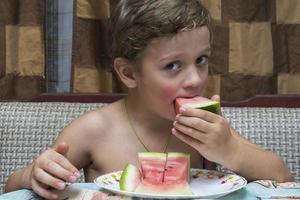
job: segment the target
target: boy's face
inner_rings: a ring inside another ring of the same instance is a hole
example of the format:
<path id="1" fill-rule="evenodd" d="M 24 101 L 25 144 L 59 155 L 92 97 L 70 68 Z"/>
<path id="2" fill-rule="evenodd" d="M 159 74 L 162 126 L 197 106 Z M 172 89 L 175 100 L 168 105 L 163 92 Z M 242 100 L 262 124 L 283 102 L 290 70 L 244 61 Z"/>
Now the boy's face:
<path id="1" fill-rule="evenodd" d="M 210 54 L 210 39 L 208 27 L 204 26 L 190 31 L 182 32 L 172 37 L 166 37 L 155 39 L 148 45 L 143 54 L 139 67 L 140 69 L 136 77 L 137 79 L 137 89 L 144 103 L 152 110 L 161 116 L 170 120 L 173 120 L 175 116 L 174 103 L 175 98 L 180 97 L 190 97 L 202 94 L 207 82 L 208 70 L 208 58 Z"/>

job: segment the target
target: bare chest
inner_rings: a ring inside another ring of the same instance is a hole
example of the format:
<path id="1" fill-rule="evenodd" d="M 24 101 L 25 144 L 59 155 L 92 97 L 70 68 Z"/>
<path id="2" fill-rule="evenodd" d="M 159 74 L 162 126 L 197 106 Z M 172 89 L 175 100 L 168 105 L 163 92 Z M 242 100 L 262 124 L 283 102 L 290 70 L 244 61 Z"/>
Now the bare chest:
<path id="1" fill-rule="evenodd" d="M 93 151 L 92 158 L 93 162 L 85 168 L 85 175 L 88 181 L 92 181 L 96 177 L 100 175 L 116 171 L 122 170 L 127 163 L 130 163 L 139 166 L 138 157 L 138 152 L 146 151 L 141 144 L 134 138 L 126 136 L 119 136 L 118 140 L 111 138 L 111 141 L 97 146 Z M 176 138 L 172 138 L 167 150 L 168 151 L 189 153 L 191 156 L 191 167 L 196 168 L 202 168 L 202 158 L 200 154 L 192 148 L 183 143 Z"/>

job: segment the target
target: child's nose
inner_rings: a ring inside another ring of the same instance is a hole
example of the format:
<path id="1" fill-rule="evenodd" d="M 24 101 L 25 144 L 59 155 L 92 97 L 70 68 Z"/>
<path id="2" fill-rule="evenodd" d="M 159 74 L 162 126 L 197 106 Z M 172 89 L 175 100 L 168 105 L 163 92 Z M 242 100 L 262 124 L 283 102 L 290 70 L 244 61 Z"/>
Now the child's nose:
<path id="1" fill-rule="evenodd" d="M 201 86 L 202 80 L 204 78 L 205 74 L 201 74 L 204 72 L 201 73 L 196 67 L 191 67 L 187 74 L 187 76 L 185 78 L 184 87 L 187 88 L 196 88 Z"/>

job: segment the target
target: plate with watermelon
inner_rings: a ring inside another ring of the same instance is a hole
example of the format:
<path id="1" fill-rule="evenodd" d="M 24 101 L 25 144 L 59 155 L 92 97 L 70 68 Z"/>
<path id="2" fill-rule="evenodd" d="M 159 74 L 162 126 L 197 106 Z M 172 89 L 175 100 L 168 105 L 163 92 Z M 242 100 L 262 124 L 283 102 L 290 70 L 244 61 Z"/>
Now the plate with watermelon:
<path id="1" fill-rule="evenodd" d="M 247 183 L 246 179 L 235 174 L 220 172 L 212 170 L 196 169 L 190 167 L 190 158 L 189 154 L 177 152 L 160 153 L 158 152 L 139 152 L 138 157 L 140 162 L 140 166 L 135 166 L 129 163 L 126 165 L 122 171 L 113 172 L 108 174 L 97 177 L 93 182 L 102 188 L 118 195 L 124 196 L 159 199 L 190 199 L 213 198 L 217 198 L 228 194 L 244 187 Z"/>

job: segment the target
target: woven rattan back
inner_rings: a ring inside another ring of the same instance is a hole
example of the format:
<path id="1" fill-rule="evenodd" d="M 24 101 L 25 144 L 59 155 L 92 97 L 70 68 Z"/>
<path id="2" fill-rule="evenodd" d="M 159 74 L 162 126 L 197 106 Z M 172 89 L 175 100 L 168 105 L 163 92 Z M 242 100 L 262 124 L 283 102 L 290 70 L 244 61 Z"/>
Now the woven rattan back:
<path id="1" fill-rule="evenodd" d="M 75 118 L 87 111 L 104 105 L 105 104 L 87 103 L 54 103 L 56 102 L 41 103 L 25 102 L 27 103 L 15 102 L 0 102 L 0 193 L 2 193 L 5 182 L 8 176 L 11 172 L 28 164 L 42 151 L 49 147 L 60 131 Z M 285 161 L 292 172 L 296 181 L 300 182 L 300 108 L 283 108 L 275 107 L 271 108 L 243 107 L 224 107 L 222 110 L 223 114 L 237 131 L 253 142 L 278 153 Z"/>
<path id="2" fill-rule="evenodd" d="M 288 166 L 294 177 L 295 181 L 300 182 L 300 108 L 289 108 L 271 107 L 267 108 L 261 107 L 224 107 L 222 112 L 226 119 L 228 119 L 235 130 L 243 136 L 254 143 L 259 145 L 264 148 L 275 152 L 281 156 Z"/>
<path id="3" fill-rule="evenodd" d="M 27 165 L 40 153 L 49 147 L 58 134 L 69 123 L 75 118 L 87 111 L 103 105 L 104 104 L 86 103 L 28 103 L 13 102 L 9 103 L 0 103 L 0 153 L 0 195 L 2 192 L 7 178 L 10 173 L 15 170 L 23 167 Z M 84 180 L 82 176 L 81 181 Z"/>

